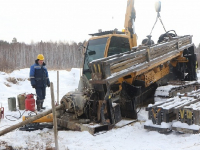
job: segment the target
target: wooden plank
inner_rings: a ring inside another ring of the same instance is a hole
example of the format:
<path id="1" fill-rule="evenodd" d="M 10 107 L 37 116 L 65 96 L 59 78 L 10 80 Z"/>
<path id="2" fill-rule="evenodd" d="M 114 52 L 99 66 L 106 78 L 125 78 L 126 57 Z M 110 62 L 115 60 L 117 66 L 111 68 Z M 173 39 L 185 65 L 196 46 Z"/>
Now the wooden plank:
<path id="1" fill-rule="evenodd" d="M 144 124 L 144 129 L 147 129 L 153 131 L 157 131 L 161 133 L 168 133 L 172 131 L 171 129 L 167 128 L 162 128 L 156 127 L 145 125 Z"/>
<path id="2" fill-rule="evenodd" d="M 54 89 L 52 81 L 50 84 L 51 86 L 51 100 L 52 108 L 53 118 L 53 122 L 54 134 L 55 146 L 56 150 L 59 150 L 58 142 L 58 138 L 57 135 L 58 137 L 57 126 L 57 120 L 56 115 L 55 102 Z"/>
<path id="3" fill-rule="evenodd" d="M 176 127 L 172 127 L 172 130 L 179 132 L 184 133 L 196 134 L 200 133 L 200 130 L 196 130 L 184 128 Z"/>
<path id="4" fill-rule="evenodd" d="M 116 128 L 120 128 L 127 125 L 137 121 L 138 120 L 132 119 L 123 118 L 122 120 L 117 123 L 116 123 L 114 127 Z"/>

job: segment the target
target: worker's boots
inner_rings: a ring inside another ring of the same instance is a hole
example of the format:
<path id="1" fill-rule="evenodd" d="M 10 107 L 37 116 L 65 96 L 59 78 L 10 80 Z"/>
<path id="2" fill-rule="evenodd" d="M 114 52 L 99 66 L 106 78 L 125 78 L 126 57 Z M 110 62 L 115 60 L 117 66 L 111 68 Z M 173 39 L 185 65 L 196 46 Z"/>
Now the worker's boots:
<path id="1" fill-rule="evenodd" d="M 47 108 L 43 106 L 43 101 L 41 104 L 41 109 L 45 109 Z"/>
<path id="2" fill-rule="evenodd" d="M 37 111 L 41 111 L 41 103 L 37 103 Z"/>
<path id="3" fill-rule="evenodd" d="M 38 101 L 40 102 L 37 101 L 36 102 L 37 107 L 37 111 L 40 111 L 41 113 L 42 109 L 46 109 L 46 107 L 43 107 L 43 102 L 41 102 L 43 100 Z"/>

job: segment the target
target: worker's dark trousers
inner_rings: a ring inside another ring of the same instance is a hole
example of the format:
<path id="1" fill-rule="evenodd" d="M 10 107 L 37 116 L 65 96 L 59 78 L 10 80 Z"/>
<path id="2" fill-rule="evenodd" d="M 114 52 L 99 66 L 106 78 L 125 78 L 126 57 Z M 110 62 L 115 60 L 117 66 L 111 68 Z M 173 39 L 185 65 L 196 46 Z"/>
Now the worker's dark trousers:
<path id="1" fill-rule="evenodd" d="M 46 87 L 39 87 L 35 88 L 36 90 L 37 97 L 36 104 L 43 103 L 46 95 Z"/>

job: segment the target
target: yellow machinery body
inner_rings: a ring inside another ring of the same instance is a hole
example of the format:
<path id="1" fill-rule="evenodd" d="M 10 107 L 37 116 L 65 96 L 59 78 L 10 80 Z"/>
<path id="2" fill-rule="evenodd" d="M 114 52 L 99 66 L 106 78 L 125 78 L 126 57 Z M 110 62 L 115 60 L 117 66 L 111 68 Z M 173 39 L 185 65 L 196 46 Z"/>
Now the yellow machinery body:
<path id="1" fill-rule="evenodd" d="M 34 121 L 32 122 L 34 123 L 47 122 L 53 122 L 53 114 L 51 114 L 53 113 L 49 114 L 41 118 Z M 24 121 L 30 118 L 32 116 L 23 116 L 22 119 Z"/>

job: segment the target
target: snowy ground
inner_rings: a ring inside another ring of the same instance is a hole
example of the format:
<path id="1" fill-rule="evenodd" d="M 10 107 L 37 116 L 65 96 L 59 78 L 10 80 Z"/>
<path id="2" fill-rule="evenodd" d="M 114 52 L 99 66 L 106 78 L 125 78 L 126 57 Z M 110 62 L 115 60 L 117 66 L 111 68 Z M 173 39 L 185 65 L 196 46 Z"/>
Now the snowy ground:
<path id="1" fill-rule="evenodd" d="M 111 130 L 99 135 L 93 136 L 87 132 L 61 131 L 58 132 L 59 148 L 62 150 L 68 149 L 73 150 L 92 150 L 96 149 L 105 150 L 125 149 L 130 150 L 136 150 L 140 149 L 144 150 L 149 149 L 155 150 L 176 149 L 186 149 L 195 150 L 200 149 L 200 134 L 193 135 L 191 134 L 181 134 L 173 132 L 166 134 L 161 134 L 154 131 L 149 131 L 144 129 L 144 123 L 147 118 L 147 112 L 142 108 L 138 115 L 139 121 L 130 125 L 120 128 Z M 5 144 L 11 146 L 15 149 L 44 149 L 54 147 L 54 138 L 52 129 L 45 129 L 29 132 L 16 130 L 6 134 L 0 137 L 0 149 L 5 149 Z M 3 73 L 5 72 L 0 72 L 0 101 L 5 109 L 5 115 L 13 115 L 17 117 L 19 116 L 19 111 L 13 112 L 8 110 L 8 97 L 17 97 L 18 94 L 27 93 L 35 93 L 34 89 L 30 86 L 30 82 L 26 79 L 29 77 L 29 69 L 20 69 L 22 70 L 17 70 L 9 74 Z M 61 98 L 64 94 L 77 88 L 79 78 L 80 70 L 78 69 L 73 69 L 70 71 L 60 71 L 60 92 L 59 97 Z M 0 130 L 4 129 L 8 127 L 21 121 L 21 119 L 14 121 L 10 121 L 6 119 L 2 119 L 0 123 Z M 56 97 L 56 89 L 57 71 L 49 71 L 50 80 L 54 83 L 55 99 Z M 47 94 L 46 99 L 44 103 L 47 108 L 51 109 L 51 101 L 50 90 L 51 89 L 47 88 Z M 5 79 L 9 77 L 13 77 L 18 78 L 25 79 L 25 81 L 20 81 L 16 84 L 12 84 Z M 10 87 L 4 85 L 9 83 Z M 28 111 L 24 114 L 27 115 Z"/>

